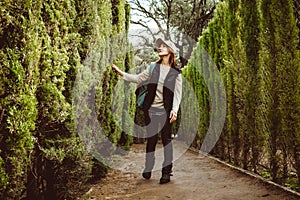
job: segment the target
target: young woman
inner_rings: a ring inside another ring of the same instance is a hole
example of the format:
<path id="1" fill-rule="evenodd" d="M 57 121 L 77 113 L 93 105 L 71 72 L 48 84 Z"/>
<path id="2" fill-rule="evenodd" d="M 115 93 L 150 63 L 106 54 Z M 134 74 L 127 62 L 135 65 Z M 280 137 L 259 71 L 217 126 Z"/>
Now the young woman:
<path id="1" fill-rule="evenodd" d="M 170 182 L 170 178 L 172 170 L 173 155 L 173 151 L 171 133 L 171 125 L 177 118 L 177 114 L 182 94 L 182 79 L 181 72 L 176 63 L 176 58 L 175 53 L 176 47 L 171 41 L 158 38 L 155 43 L 160 59 L 155 62 L 155 66 L 152 72 L 150 72 L 150 65 L 146 70 L 139 74 L 129 74 L 122 71 L 112 63 L 112 69 L 126 81 L 138 83 L 148 80 L 148 93 L 145 98 L 144 102 L 144 106 L 150 122 L 146 127 L 147 133 L 146 156 L 145 168 L 142 174 L 145 179 L 150 179 L 155 160 L 154 154 L 156 145 L 158 140 L 158 134 L 161 130 L 161 136 L 164 149 L 164 160 L 162 168 L 162 176 L 160 180 L 161 184 Z M 163 129 L 159 130 L 160 124 Z"/>

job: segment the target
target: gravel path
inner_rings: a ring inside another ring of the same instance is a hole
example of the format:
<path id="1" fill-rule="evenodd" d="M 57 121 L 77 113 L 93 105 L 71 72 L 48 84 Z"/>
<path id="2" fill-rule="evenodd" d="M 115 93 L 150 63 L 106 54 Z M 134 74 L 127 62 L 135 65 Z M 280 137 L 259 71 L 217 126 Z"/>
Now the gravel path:
<path id="1" fill-rule="evenodd" d="M 144 144 L 133 145 L 132 151 L 128 155 L 117 158 L 118 164 L 108 174 L 106 178 L 102 179 L 99 183 L 95 184 L 90 190 L 82 199 L 99 200 L 162 200 L 229 200 L 299 200 L 300 196 L 285 191 L 273 185 L 265 183 L 259 179 L 250 176 L 233 169 L 215 160 L 191 151 L 185 151 L 174 163 L 173 175 L 170 183 L 162 185 L 158 184 L 161 174 L 159 170 L 154 171 L 150 180 L 146 180 L 142 178 L 141 173 L 143 169 Z M 160 162 L 162 161 L 162 157 L 157 154 L 157 165 L 156 169 L 159 169 Z M 175 142 L 174 146 L 175 154 L 180 145 Z M 161 144 L 156 148 L 161 150 Z"/>

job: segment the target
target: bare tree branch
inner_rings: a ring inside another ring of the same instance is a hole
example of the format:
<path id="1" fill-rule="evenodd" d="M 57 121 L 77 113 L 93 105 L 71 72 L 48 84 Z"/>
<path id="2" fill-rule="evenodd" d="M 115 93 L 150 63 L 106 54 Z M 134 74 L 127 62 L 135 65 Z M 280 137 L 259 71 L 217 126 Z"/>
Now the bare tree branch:
<path id="1" fill-rule="evenodd" d="M 133 8 L 133 10 L 136 10 L 141 12 L 145 14 L 147 18 L 148 17 L 151 18 L 156 24 L 158 27 L 158 28 L 164 36 L 166 38 L 168 38 L 167 34 L 163 28 L 161 24 L 155 16 L 149 11 L 144 7 L 141 4 L 139 0 L 135 0 L 133 4 L 137 6 L 137 8 Z"/>
<path id="2" fill-rule="evenodd" d="M 145 45 L 151 45 L 151 37 L 155 42 L 155 37 L 159 33 L 166 39 L 174 40 L 173 41 L 179 50 L 181 64 L 185 65 L 192 52 L 195 42 L 202 33 L 203 29 L 207 26 L 209 21 L 212 17 L 215 9 L 215 0 L 150 0 L 146 3 L 141 0 L 130 0 L 133 12 L 139 13 L 139 15 L 134 15 L 141 19 L 145 18 L 153 21 L 158 28 L 158 33 L 154 33 L 144 20 L 134 19 L 131 20 L 132 24 L 137 24 L 144 28 L 148 35 L 149 39 L 145 40 Z M 182 33 L 177 34 L 178 31 Z"/>
<path id="3" fill-rule="evenodd" d="M 152 37 L 153 41 L 155 40 L 155 36 L 154 38 L 155 34 L 156 33 L 152 33 L 154 32 L 149 28 L 150 27 L 145 24 L 140 20 L 138 22 L 132 21 L 131 23 L 140 25 L 146 29 L 150 34 Z"/>
<path id="4" fill-rule="evenodd" d="M 143 40 L 144 40 L 143 46 L 144 44 L 144 46 L 153 47 L 153 42 L 150 42 L 150 40 L 144 36 L 139 34 L 140 35 L 132 35 L 133 37 L 137 37 L 142 39 Z"/>

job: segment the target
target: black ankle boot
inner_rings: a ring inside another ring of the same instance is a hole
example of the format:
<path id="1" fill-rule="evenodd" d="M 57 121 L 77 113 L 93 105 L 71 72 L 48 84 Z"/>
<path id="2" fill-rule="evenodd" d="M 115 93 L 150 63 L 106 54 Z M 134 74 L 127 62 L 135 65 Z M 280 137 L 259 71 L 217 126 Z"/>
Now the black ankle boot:
<path id="1" fill-rule="evenodd" d="M 170 173 L 163 173 L 161 179 L 160 180 L 160 184 L 164 184 L 170 182 L 170 176 L 172 176 L 172 174 Z"/>
<path id="2" fill-rule="evenodd" d="M 142 174 L 143 178 L 148 179 L 152 178 L 151 177 L 151 171 L 144 171 Z"/>

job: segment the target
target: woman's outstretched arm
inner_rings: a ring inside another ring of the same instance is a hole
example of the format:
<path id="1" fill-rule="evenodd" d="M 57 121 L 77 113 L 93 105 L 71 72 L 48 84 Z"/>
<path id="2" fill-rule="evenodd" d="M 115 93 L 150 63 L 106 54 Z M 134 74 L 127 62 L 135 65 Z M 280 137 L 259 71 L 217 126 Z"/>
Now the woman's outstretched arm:
<path id="1" fill-rule="evenodd" d="M 112 69 L 118 74 L 123 77 L 124 73 L 124 72 L 119 69 L 116 65 L 112 64 Z"/>
<path id="2" fill-rule="evenodd" d="M 148 68 L 142 72 L 138 74 L 131 74 L 124 72 L 117 67 L 116 65 L 112 64 L 112 67 L 114 71 L 118 74 L 123 77 L 124 80 L 129 82 L 140 83 L 147 80 L 147 78 L 148 80 L 150 76 L 149 69 L 150 71 L 150 66 L 146 67 Z"/>

